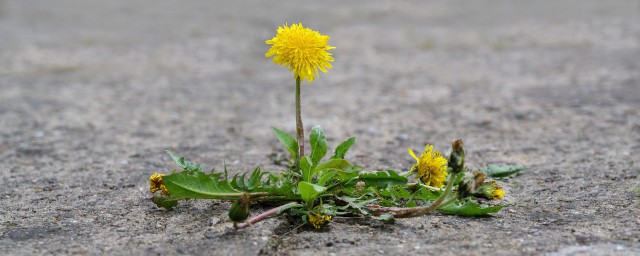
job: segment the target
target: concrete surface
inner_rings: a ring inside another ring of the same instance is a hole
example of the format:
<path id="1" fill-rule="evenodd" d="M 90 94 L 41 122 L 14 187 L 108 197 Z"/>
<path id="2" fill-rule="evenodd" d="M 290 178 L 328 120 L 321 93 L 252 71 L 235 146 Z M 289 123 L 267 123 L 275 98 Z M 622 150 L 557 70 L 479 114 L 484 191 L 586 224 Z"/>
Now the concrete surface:
<path id="1" fill-rule="evenodd" d="M 153 255 L 175 254 L 248 255 L 636 255 L 640 254 L 640 198 L 635 194 L 640 168 L 640 1 L 298 1 L 174 1 L 0 0 L 0 255 L 64 254 Z M 154 172 L 168 173 L 175 167 L 162 151 L 167 147 L 207 166 L 221 168 L 225 161 L 233 171 L 248 171 L 258 165 L 277 171 L 268 154 L 283 152 L 269 130 L 271 126 L 294 132 L 292 75 L 263 56 L 269 47 L 264 44 L 284 22 L 298 22 L 331 36 L 330 44 L 336 47 L 334 69 L 303 88 L 303 117 L 308 130 L 315 124 L 323 125 L 332 146 L 351 135 L 359 139 L 347 158 L 370 169 L 407 169 L 413 164 L 406 148 L 421 149 L 427 142 L 444 151 L 454 138 L 464 138 L 469 165 L 478 167 L 491 163 L 525 164 L 531 171 L 504 183 L 508 207 L 491 218 L 467 218 L 438 214 L 387 224 L 337 218 L 328 228 L 318 231 L 299 226 L 282 218 L 270 219 L 244 231 L 233 231 L 225 220 L 229 202 L 189 201 L 173 211 L 158 210 L 148 199 L 148 176 Z"/>

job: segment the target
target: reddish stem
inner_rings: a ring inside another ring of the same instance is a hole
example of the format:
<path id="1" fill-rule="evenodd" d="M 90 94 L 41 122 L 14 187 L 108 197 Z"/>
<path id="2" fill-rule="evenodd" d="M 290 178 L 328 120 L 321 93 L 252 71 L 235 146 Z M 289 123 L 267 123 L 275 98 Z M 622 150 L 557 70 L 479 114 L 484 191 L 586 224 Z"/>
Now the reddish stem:
<path id="1" fill-rule="evenodd" d="M 238 229 L 246 228 L 258 222 L 270 217 L 275 214 L 279 211 L 284 207 L 289 205 L 296 204 L 296 202 L 291 202 L 269 210 L 253 217 L 242 223 L 238 223 L 235 227 Z"/>

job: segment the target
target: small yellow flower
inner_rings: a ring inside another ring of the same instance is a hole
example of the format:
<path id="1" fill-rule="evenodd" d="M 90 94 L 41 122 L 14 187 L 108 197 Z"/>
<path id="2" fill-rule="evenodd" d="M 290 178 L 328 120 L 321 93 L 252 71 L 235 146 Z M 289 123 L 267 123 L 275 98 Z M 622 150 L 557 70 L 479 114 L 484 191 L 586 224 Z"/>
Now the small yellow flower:
<path id="1" fill-rule="evenodd" d="M 309 222 L 314 228 L 319 229 L 327 222 L 331 220 L 332 219 L 332 215 L 316 214 L 312 212 L 309 212 L 308 215 Z"/>
<path id="2" fill-rule="evenodd" d="M 412 165 L 412 170 L 417 169 L 417 177 L 419 177 L 425 185 L 436 187 L 443 187 L 447 176 L 447 162 L 446 158 L 442 157 L 439 151 L 433 151 L 433 146 L 427 144 L 424 151 L 419 158 L 415 155 L 412 149 L 408 149 L 410 154 L 417 162 L 413 167 Z"/>
<path id="3" fill-rule="evenodd" d="M 492 188 L 491 193 L 493 196 L 493 197 L 489 199 L 493 200 L 497 200 L 502 199 L 505 193 L 499 185 L 498 186 L 494 180 L 491 185 Z"/>
<path id="4" fill-rule="evenodd" d="M 162 177 L 166 175 L 165 174 L 161 174 L 155 173 L 150 176 L 150 189 L 151 193 L 155 193 L 156 191 L 161 190 L 161 194 L 164 195 L 168 195 L 169 193 L 163 182 Z"/>
<path id="5" fill-rule="evenodd" d="M 328 45 L 329 36 L 323 35 L 316 31 L 303 27 L 302 23 L 290 25 L 290 27 L 286 24 L 278 28 L 276 36 L 269 40 L 266 40 L 266 44 L 272 45 L 264 57 L 269 57 L 274 56 L 273 61 L 274 63 L 288 67 L 290 71 L 294 71 L 294 78 L 306 79 L 311 83 L 317 75 L 319 70 L 325 73 L 333 66 L 329 63 L 334 61 L 332 54 L 326 51 L 336 48 Z"/>

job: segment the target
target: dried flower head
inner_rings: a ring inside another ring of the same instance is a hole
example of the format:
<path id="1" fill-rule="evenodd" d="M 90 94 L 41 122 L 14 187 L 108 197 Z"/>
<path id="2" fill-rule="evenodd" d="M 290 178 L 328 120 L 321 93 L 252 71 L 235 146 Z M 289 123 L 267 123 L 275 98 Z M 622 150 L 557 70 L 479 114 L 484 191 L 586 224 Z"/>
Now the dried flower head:
<path id="1" fill-rule="evenodd" d="M 326 51 L 336 48 L 328 45 L 329 36 L 323 35 L 316 31 L 303 27 L 302 23 L 290 25 L 290 27 L 286 24 L 278 28 L 276 36 L 271 39 L 266 41 L 266 44 L 272 45 L 264 57 L 269 57 L 274 56 L 273 61 L 274 63 L 288 67 L 290 71 L 294 71 L 294 78 L 306 79 L 311 83 L 317 75 L 319 70 L 325 73 L 333 66 L 329 63 L 334 61 L 332 54 Z"/>
<path id="2" fill-rule="evenodd" d="M 150 189 L 151 193 L 155 193 L 156 191 L 161 190 L 161 194 L 164 195 L 168 195 L 169 193 L 163 182 L 162 177 L 166 175 L 165 174 L 161 174 L 155 173 L 150 176 L 149 181 L 150 179 Z"/>
<path id="3" fill-rule="evenodd" d="M 438 187 L 438 188 L 443 187 L 447 176 L 447 160 L 443 157 L 439 151 L 433 151 L 433 146 L 428 144 L 427 144 L 424 151 L 419 158 L 415 155 L 412 149 L 408 149 L 410 154 L 417 162 L 413 167 L 412 165 L 412 170 L 417 169 L 417 177 L 421 179 L 423 183 L 429 186 Z"/>
<path id="4" fill-rule="evenodd" d="M 491 180 L 490 182 L 486 182 L 479 188 L 478 192 L 473 195 L 480 198 L 485 198 L 491 200 L 497 200 L 502 199 L 505 193 L 502 188 L 497 184 L 495 180 Z"/>
<path id="5" fill-rule="evenodd" d="M 332 216 L 330 215 L 318 214 L 311 212 L 310 212 L 306 215 L 308 215 L 309 222 L 314 228 L 319 229 L 326 223 L 332 219 Z"/>

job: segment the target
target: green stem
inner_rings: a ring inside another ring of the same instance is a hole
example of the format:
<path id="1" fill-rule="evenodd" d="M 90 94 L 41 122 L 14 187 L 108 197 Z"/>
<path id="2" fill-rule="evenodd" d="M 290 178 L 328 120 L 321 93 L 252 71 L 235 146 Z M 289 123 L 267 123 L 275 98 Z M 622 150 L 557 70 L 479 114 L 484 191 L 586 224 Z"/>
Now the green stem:
<path id="1" fill-rule="evenodd" d="M 298 162 L 304 155 L 304 129 L 301 116 L 301 102 L 300 98 L 301 90 L 301 80 L 299 76 L 296 79 L 295 105 L 296 111 L 296 130 L 297 140 L 299 147 Z"/>

